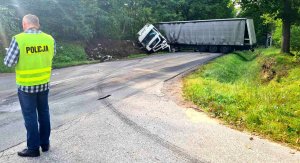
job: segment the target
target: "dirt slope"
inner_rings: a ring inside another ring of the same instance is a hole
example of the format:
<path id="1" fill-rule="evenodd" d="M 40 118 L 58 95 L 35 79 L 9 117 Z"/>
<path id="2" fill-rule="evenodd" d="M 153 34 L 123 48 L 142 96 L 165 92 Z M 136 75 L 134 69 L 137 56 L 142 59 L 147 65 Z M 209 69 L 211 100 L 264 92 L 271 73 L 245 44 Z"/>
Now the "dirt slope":
<path id="1" fill-rule="evenodd" d="M 131 54 L 138 54 L 145 53 L 138 44 L 139 43 L 129 40 L 120 40 L 102 39 L 95 39 L 88 43 L 86 48 L 85 49 L 90 59 L 97 60 L 101 60 L 103 57 L 108 55 L 115 59 L 124 58 L 130 55 Z"/>

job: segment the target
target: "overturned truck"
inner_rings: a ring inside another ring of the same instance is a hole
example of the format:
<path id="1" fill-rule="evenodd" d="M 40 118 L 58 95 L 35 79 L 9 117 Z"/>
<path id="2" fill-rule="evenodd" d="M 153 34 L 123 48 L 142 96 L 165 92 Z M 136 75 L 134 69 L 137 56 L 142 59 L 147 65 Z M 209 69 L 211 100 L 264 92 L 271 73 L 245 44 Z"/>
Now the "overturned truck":
<path id="1" fill-rule="evenodd" d="M 155 52 L 159 50 L 168 49 L 171 51 L 178 51 L 184 49 L 191 49 L 202 52 L 208 51 L 213 53 L 217 52 L 226 53 L 236 50 L 244 50 L 253 49 L 256 44 L 256 38 L 254 26 L 252 19 L 240 18 L 233 19 L 221 19 L 205 20 L 185 21 L 163 22 L 155 24 L 156 28 L 152 25 L 147 24 L 139 33 L 139 40 L 148 52 Z"/>

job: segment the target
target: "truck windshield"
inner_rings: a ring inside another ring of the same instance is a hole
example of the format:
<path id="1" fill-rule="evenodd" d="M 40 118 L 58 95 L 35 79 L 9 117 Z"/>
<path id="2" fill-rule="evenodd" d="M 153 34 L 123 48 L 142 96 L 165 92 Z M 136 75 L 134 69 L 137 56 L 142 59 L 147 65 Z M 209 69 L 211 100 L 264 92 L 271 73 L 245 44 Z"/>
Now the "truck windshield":
<path id="1" fill-rule="evenodd" d="M 144 39 L 142 42 L 145 46 L 148 45 L 148 44 L 153 38 L 157 33 L 153 30 L 152 29 Z"/>

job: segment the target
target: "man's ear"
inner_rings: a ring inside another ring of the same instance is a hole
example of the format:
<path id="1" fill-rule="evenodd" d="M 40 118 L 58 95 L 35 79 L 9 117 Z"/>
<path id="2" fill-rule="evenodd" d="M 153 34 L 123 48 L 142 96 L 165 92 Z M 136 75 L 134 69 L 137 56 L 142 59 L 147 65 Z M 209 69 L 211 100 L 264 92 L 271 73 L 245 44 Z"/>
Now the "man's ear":
<path id="1" fill-rule="evenodd" d="M 27 27 L 27 23 L 24 21 L 22 21 L 22 26 L 24 31 Z"/>

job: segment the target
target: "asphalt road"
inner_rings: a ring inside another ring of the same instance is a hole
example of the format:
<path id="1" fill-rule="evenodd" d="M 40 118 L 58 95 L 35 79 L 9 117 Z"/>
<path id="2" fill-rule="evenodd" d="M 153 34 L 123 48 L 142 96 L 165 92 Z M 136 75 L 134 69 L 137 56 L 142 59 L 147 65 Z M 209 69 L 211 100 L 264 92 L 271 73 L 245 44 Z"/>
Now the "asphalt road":
<path id="1" fill-rule="evenodd" d="M 193 110 L 180 107 L 161 91 L 164 84 L 171 79 L 221 55 L 222 54 L 194 53 L 176 53 L 148 57 L 143 59 L 110 62 L 59 69 L 53 71 L 50 95 L 50 106 L 53 132 L 51 138 L 52 147 L 50 152 L 34 160 L 38 162 L 172 162 L 274 162 L 300 162 L 300 154 L 292 149 L 264 140 L 254 136 L 254 140 L 250 140 L 251 135 L 230 129 L 207 117 L 204 113 L 200 113 Z M 14 74 L 0 74 L 0 162 L 22 162 L 33 161 L 29 159 L 22 159 L 16 156 L 15 152 L 25 147 L 25 131 L 16 92 Z"/>

